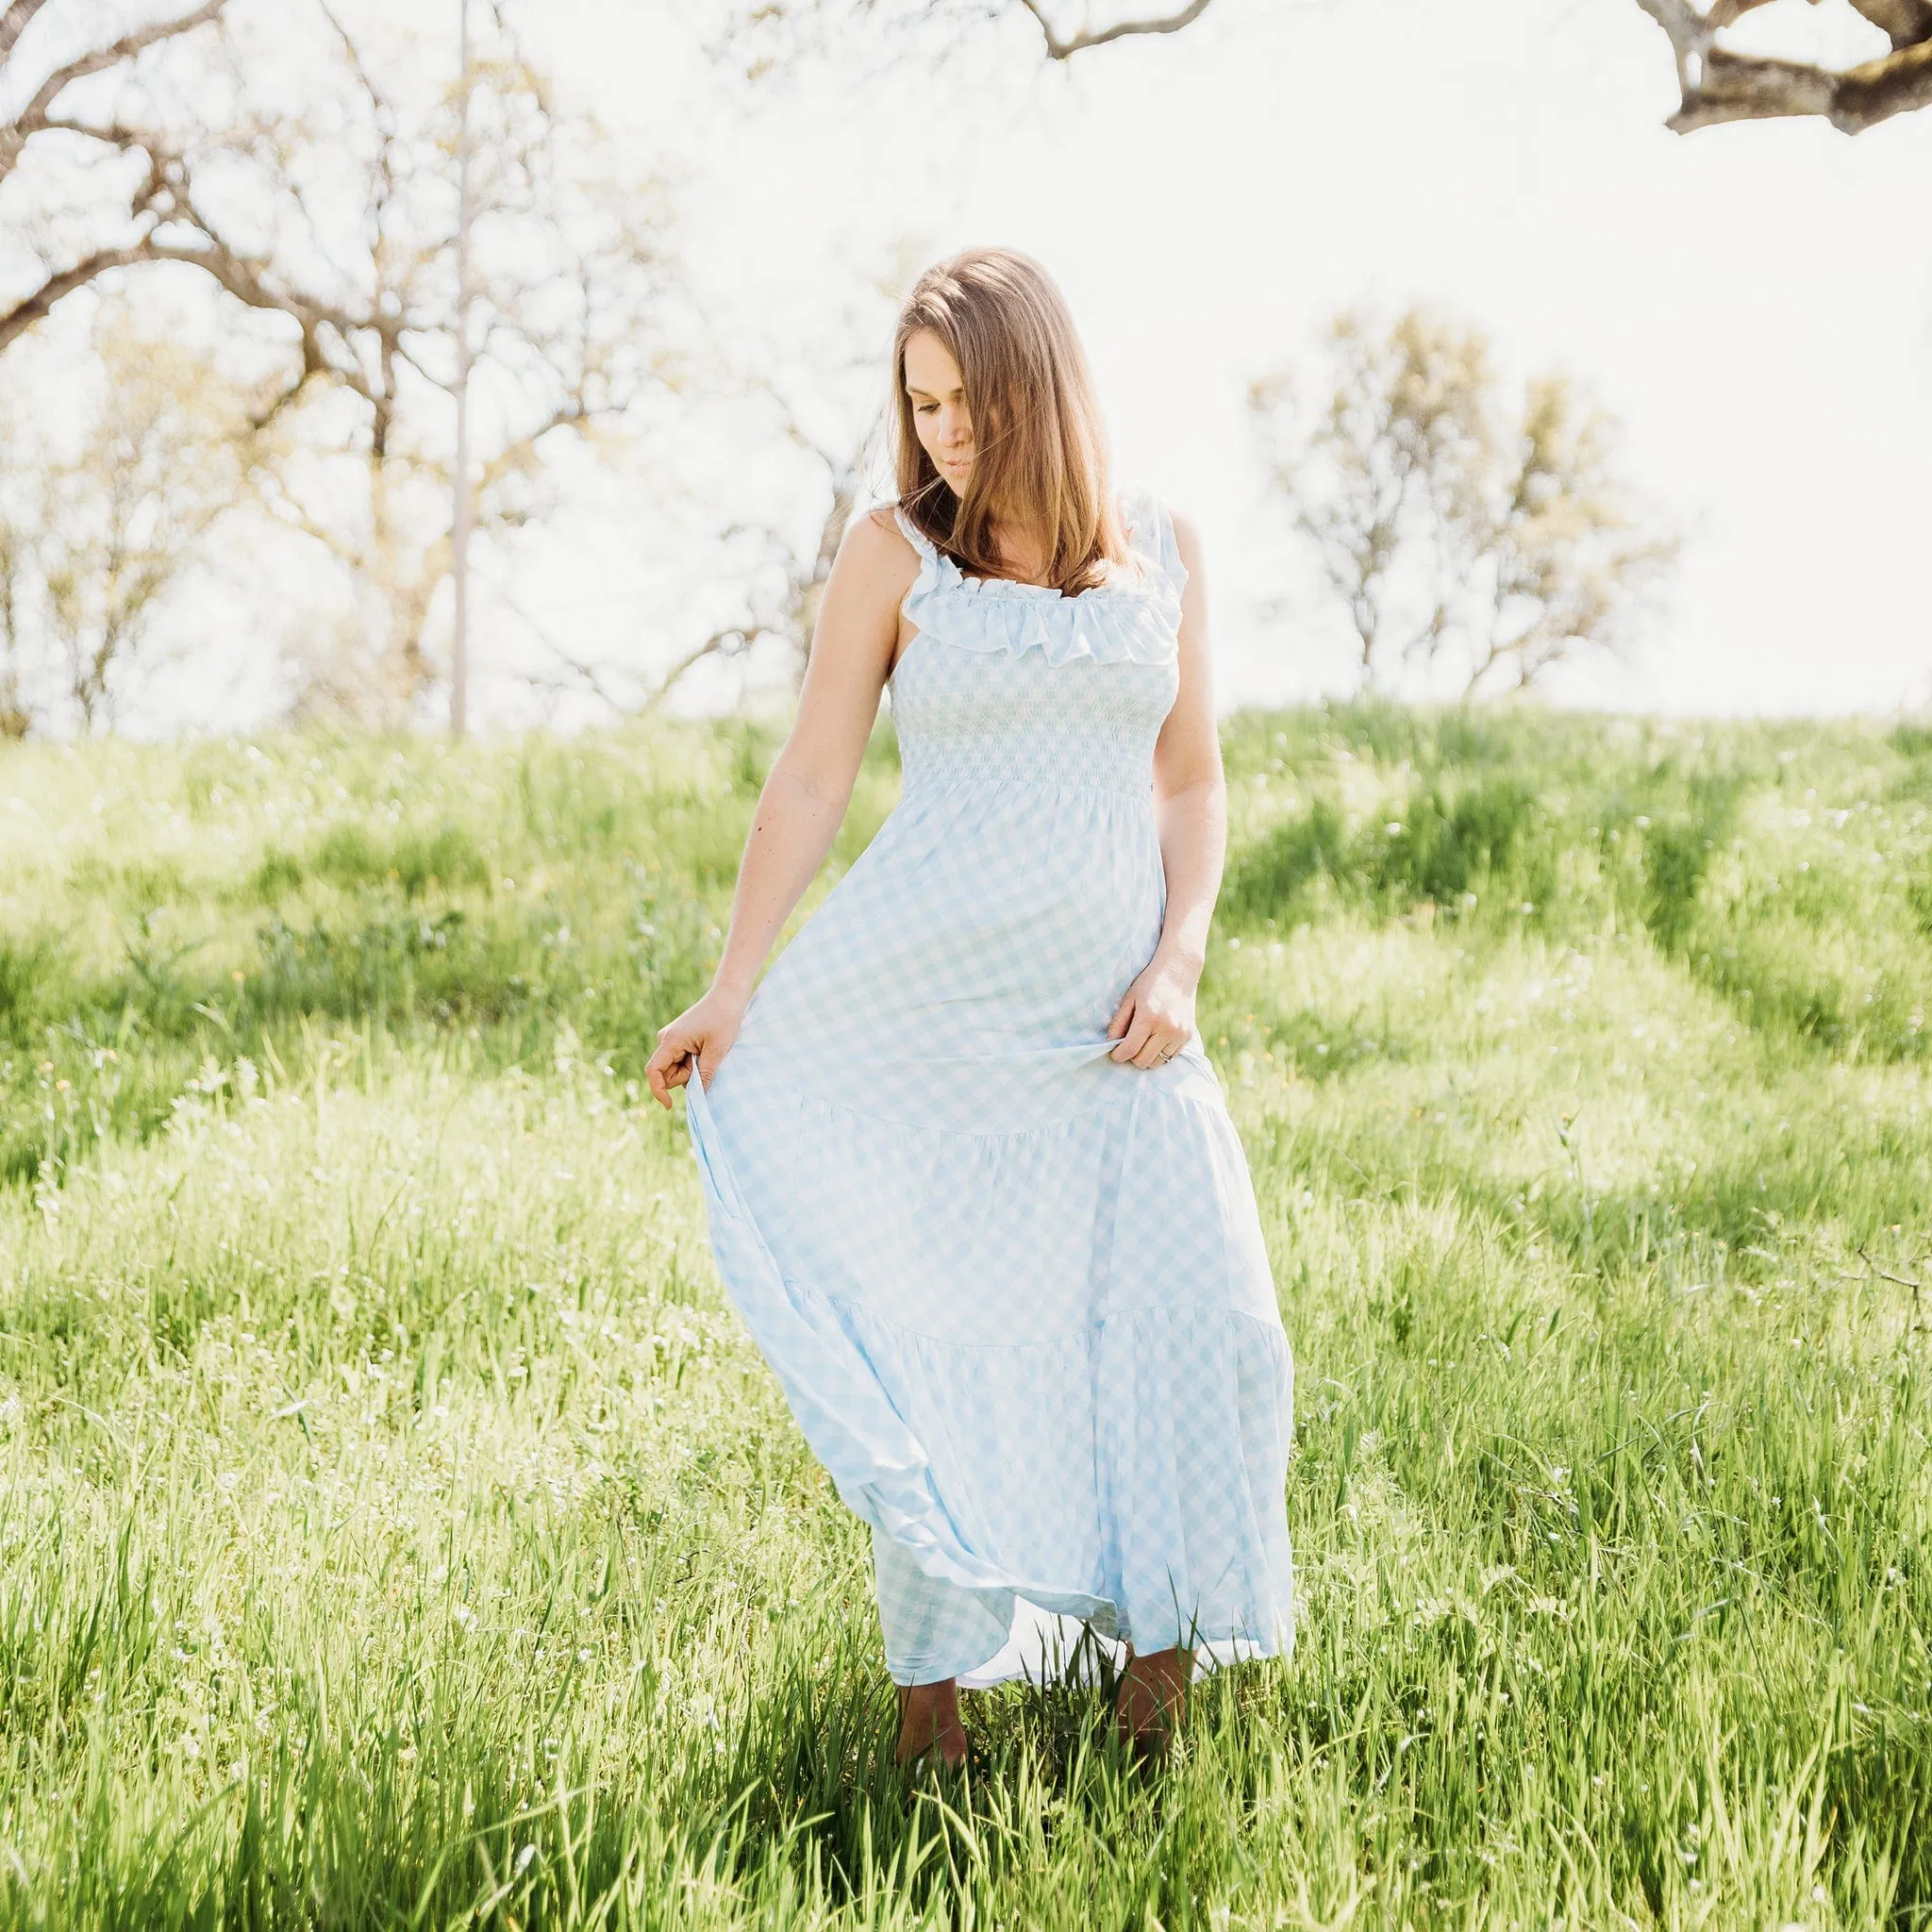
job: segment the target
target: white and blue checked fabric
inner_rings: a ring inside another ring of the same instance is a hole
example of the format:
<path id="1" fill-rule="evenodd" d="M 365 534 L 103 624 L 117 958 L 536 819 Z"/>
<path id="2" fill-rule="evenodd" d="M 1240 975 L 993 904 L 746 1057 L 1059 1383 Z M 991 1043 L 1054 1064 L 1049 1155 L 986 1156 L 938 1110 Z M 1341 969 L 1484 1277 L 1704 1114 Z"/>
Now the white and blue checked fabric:
<path id="1" fill-rule="evenodd" d="M 687 1081 L 687 1119 L 720 1274 L 844 1501 L 872 1526 L 886 1660 L 900 1684 L 1053 1674 L 1093 1654 L 1077 1637 L 1149 1652 L 1191 1642 L 1202 1664 L 1285 1653 L 1292 1641 L 1292 1566 L 1284 1499 L 1293 1372 L 1244 1154 L 1198 1031 L 1167 1064 L 1148 1071 L 1114 1060 L 1106 1024 L 1159 941 L 1167 896 L 1152 799 L 1152 748 L 1178 689 L 1177 627 L 1185 574 L 1164 508 L 1144 491 L 1121 497 L 1137 556 L 1086 594 L 965 577 L 902 516 L 923 569 L 903 608 L 918 627 L 889 685 L 905 770 L 900 805 L 765 974 L 708 1089 Z"/>

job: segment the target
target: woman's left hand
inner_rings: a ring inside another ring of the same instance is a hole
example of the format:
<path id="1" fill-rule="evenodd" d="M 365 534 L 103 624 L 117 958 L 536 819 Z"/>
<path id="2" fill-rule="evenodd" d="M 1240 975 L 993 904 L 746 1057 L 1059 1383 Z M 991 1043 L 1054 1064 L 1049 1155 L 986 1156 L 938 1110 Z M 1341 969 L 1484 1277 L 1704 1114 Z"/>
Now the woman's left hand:
<path id="1" fill-rule="evenodd" d="M 1126 991 L 1106 1031 L 1122 1042 L 1108 1058 L 1149 1069 L 1164 1063 L 1185 1045 L 1194 1031 L 1198 968 L 1191 972 L 1183 962 L 1157 954 Z"/>

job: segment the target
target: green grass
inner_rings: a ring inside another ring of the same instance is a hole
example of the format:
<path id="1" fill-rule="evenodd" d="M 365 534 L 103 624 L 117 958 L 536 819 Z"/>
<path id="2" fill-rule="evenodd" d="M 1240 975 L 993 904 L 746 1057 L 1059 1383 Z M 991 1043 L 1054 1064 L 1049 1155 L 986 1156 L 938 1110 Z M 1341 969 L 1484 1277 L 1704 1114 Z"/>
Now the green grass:
<path id="1" fill-rule="evenodd" d="M 1289 1499 L 1303 1603 L 1294 1657 L 1217 1674 L 1178 1760 L 1151 1776 L 1113 1759 L 1100 1696 L 1011 1687 L 972 1701 L 987 1763 L 968 1788 L 916 1790 L 897 1773 L 863 1539 L 813 1463 L 714 1278 L 684 1126 L 638 1090 L 657 1026 L 705 986 L 773 734 L 747 724 L 474 746 L 301 738 L 183 748 L 12 749 L 0 769 L 0 1924 L 59 1927 L 1919 1925 L 1932 1922 L 1932 1086 L 1924 1011 L 1932 959 L 1932 734 L 1849 725 L 1674 727 L 1532 714 L 1414 714 L 1368 707 L 1228 720 L 1232 849 L 1200 1015 L 1249 1154 L 1297 1362 L 1298 1439 Z M 891 808 L 897 761 L 882 726 L 836 856 L 792 928 Z"/>

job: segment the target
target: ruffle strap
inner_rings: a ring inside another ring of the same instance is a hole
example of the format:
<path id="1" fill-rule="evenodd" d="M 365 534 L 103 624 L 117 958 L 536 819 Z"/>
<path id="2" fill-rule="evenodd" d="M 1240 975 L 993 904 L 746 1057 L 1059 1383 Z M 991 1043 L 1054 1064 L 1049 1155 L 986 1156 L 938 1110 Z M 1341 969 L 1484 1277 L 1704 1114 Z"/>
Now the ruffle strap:
<path id="1" fill-rule="evenodd" d="M 958 647 L 981 652 L 1019 654 L 1039 649 L 1052 666 L 1085 658 L 1099 663 L 1131 661 L 1158 666 L 1175 658 L 1185 575 L 1158 503 L 1147 491 L 1130 491 L 1120 498 L 1135 542 L 1139 570 L 1115 568 L 1125 579 L 1070 596 L 1055 588 L 991 578 L 969 578 L 899 509 L 894 518 L 922 558 L 921 573 L 901 606 L 920 630 Z"/>

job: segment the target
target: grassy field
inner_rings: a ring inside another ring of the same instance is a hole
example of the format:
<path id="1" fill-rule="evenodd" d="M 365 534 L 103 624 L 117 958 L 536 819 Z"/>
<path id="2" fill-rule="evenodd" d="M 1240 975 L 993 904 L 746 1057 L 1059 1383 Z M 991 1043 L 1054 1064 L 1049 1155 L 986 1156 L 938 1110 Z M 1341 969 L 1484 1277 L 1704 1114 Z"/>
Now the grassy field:
<path id="1" fill-rule="evenodd" d="M 1238 715 L 1224 730 L 1234 833 L 1200 1019 L 1249 1153 L 1299 1372 L 1290 1511 L 1304 1602 L 1295 1657 L 1215 1676 L 1179 1759 L 1153 1776 L 1112 1760 L 1101 1699 L 1011 1687 L 973 1701 L 992 1768 L 966 1789 L 914 1790 L 890 1764 L 893 1725 L 861 1537 L 807 1453 L 713 1276 L 684 1124 L 639 1092 L 657 1026 L 704 988 L 774 732 L 751 724 L 466 747 L 299 737 L 239 745 L 0 750 L 0 1924 L 57 1927 L 1843 1925 L 1932 1924 L 1932 734 L 1858 726 L 1670 727 L 1558 717 L 1430 717 L 1368 709 Z M 836 858 L 799 919 L 891 808 L 897 762 L 882 724 Z"/>

